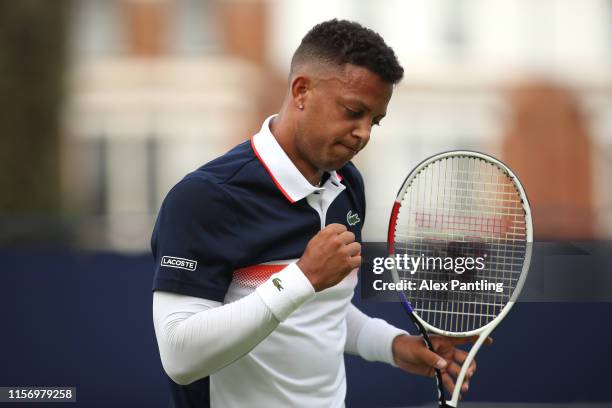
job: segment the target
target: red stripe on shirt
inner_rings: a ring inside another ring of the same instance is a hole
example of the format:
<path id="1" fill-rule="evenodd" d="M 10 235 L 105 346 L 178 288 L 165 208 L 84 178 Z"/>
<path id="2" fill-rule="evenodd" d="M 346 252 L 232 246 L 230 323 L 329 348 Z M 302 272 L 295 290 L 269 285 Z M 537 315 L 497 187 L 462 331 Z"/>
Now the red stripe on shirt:
<path id="1" fill-rule="evenodd" d="M 258 286 L 267 280 L 275 273 L 279 272 L 287 266 L 283 264 L 280 265 L 276 264 L 266 264 L 264 265 L 255 265 L 235 270 L 233 276 L 233 280 L 243 285 L 253 287 Z"/>
<path id="2" fill-rule="evenodd" d="M 260 155 L 256 148 L 255 147 L 254 142 L 252 137 L 250 141 L 253 150 L 259 160 L 270 175 L 272 179 L 275 184 L 283 194 L 291 203 L 295 202 L 291 197 L 283 188 L 281 185 L 274 176 L 272 172 Z"/>

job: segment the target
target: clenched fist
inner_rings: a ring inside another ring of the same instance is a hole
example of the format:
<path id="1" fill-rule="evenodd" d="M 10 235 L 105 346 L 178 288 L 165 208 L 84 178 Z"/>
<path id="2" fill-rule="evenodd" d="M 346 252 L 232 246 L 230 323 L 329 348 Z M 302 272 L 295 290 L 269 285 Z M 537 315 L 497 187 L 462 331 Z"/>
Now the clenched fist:
<path id="1" fill-rule="evenodd" d="M 355 241 L 355 235 L 347 229 L 344 225 L 338 224 L 330 224 L 317 233 L 309 242 L 302 256 L 297 264 L 317 292 L 335 285 L 341 281 L 354 269 L 360 266 L 361 262 L 361 245 Z"/>

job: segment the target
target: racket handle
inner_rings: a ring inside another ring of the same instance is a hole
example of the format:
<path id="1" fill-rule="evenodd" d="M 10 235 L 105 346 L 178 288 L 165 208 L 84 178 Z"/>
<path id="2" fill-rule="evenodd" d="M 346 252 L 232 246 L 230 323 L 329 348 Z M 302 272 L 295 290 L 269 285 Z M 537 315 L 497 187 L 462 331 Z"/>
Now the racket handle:
<path id="1" fill-rule="evenodd" d="M 433 345 L 430 340 L 425 329 L 421 323 L 413 314 L 413 310 L 405 296 L 403 292 L 400 293 L 401 302 L 410 318 L 417 327 L 427 347 L 430 351 L 435 352 Z M 444 391 L 442 377 L 441 373 L 439 369 L 435 368 L 435 374 L 438 391 L 438 397 L 439 407 L 451 407 L 446 401 Z"/>
<path id="2" fill-rule="evenodd" d="M 435 374 L 438 391 L 438 397 L 439 407 L 451 407 L 447 403 L 445 398 L 442 378 L 441 371 L 435 367 Z M 419 329 L 421 333 L 422 337 L 430 351 L 434 352 L 433 345 L 426 332 L 419 321 L 411 315 L 413 320 Z"/>

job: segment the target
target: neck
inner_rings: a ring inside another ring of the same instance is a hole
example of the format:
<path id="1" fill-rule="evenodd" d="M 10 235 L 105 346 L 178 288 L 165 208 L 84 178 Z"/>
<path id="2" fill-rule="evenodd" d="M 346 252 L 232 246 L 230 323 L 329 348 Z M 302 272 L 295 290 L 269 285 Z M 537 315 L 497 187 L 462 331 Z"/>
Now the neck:
<path id="1" fill-rule="evenodd" d="M 286 109 L 282 108 L 278 116 L 272 119 L 270 123 L 270 130 L 273 135 L 281 147 L 295 166 L 311 185 L 317 186 L 320 182 L 324 172 L 318 169 L 302 156 L 297 148 L 296 139 L 296 128 L 293 121 L 288 119 Z"/>

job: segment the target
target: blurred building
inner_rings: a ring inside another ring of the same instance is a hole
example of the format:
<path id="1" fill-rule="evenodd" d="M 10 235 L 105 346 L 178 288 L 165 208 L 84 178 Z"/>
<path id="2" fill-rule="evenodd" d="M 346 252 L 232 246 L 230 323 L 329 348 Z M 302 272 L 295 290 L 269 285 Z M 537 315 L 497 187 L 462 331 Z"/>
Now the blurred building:
<path id="1" fill-rule="evenodd" d="M 64 209 L 76 219 L 78 242 L 83 247 L 141 251 L 147 248 L 150 231 L 163 196 L 183 175 L 257 132 L 262 120 L 277 109 L 284 93 L 291 55 L 306 31 L 317 23 L 333 17 L 355 20 L 379 32 L 396 51 L 407 73 L 396 90 L 383 126 L 374 131 L 370 145 L 356 160 L 365 178 L 369 204 L 364 233 L 365 240 L 384 240 L 391 204 L 400 183 L 411 168 L 425 157 L 443 150 L 472 149 L 490 153 L 509 162 L 526 186 L 534 208 L 536 236 L 545 239 L 587 239 L 612 237 L 612 88 L 612 0 L 495 0 L 385 0 L 381 1 L 337 0 L 74 0 L 69 31 L 68 101 L 63 114 L 62 171 Z M 550 91 L 534 92 L 526 84 Z"/>

